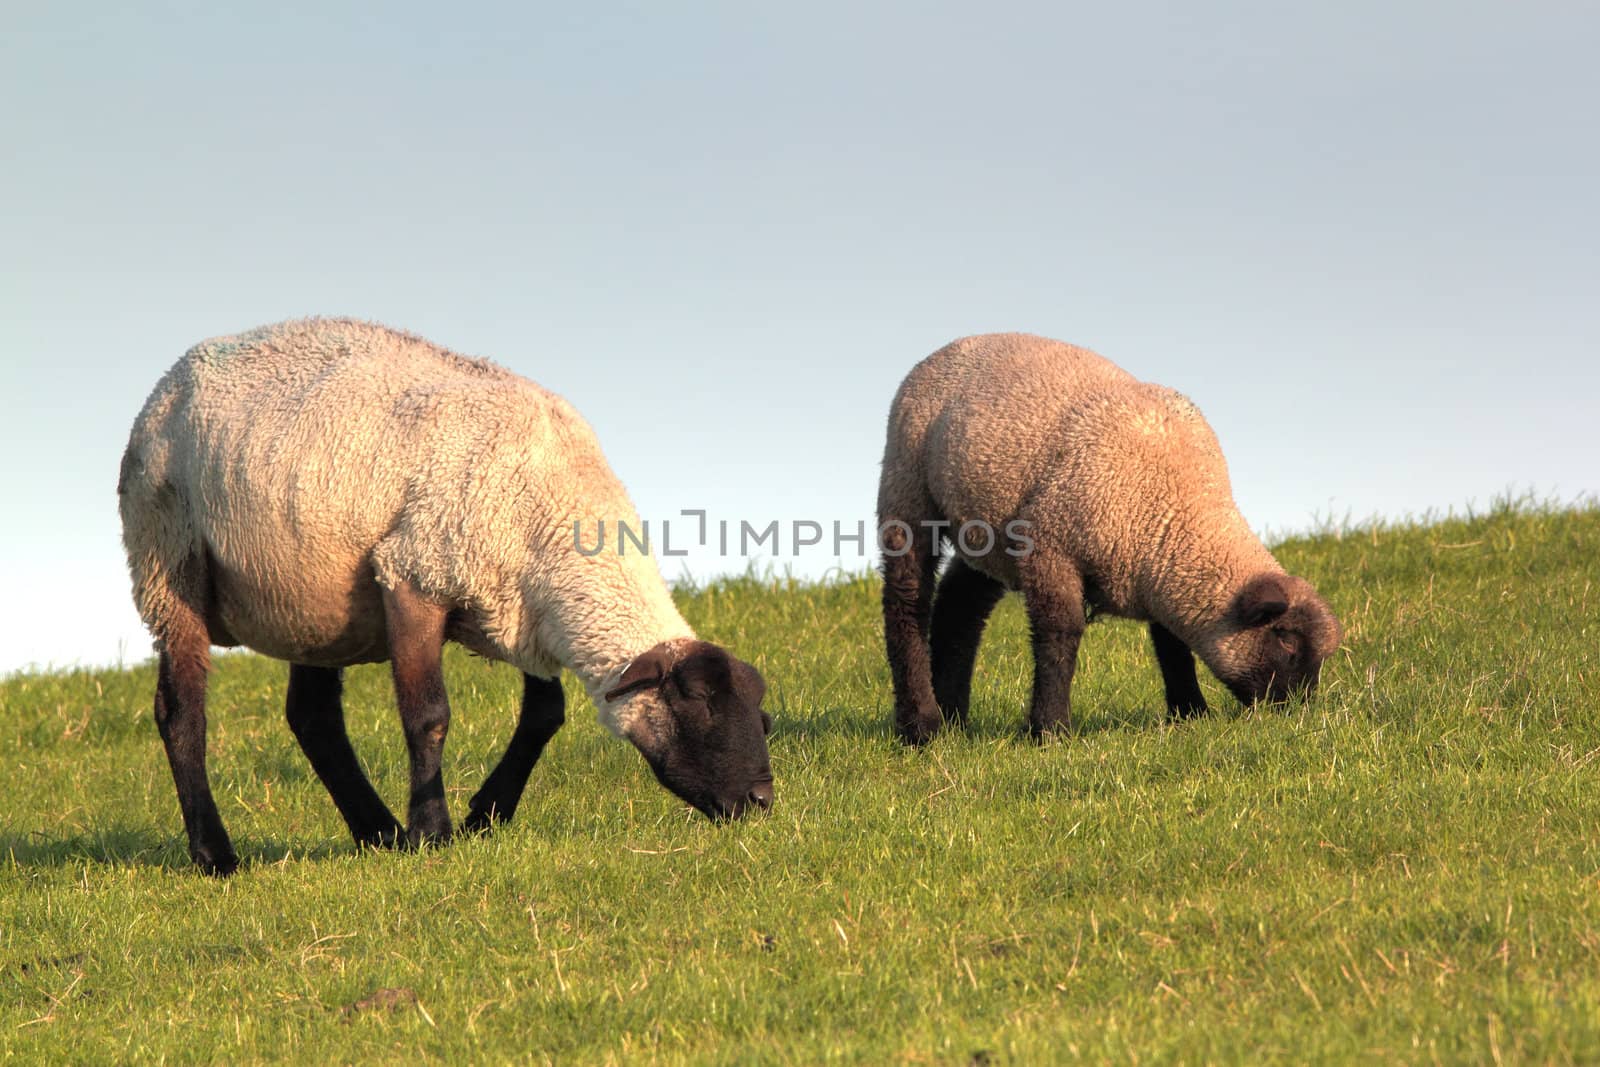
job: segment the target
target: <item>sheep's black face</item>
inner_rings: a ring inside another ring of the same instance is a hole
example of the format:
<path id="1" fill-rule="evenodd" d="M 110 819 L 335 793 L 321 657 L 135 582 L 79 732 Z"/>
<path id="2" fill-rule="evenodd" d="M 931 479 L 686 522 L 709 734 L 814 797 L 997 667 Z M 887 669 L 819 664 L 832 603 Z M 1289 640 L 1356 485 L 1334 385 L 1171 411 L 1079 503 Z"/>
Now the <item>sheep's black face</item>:
<path id="1" fill-rule="evenodd" d="M 1279 575 L 1262 575 L 1251 581 L 1236 600 L 1232 615 L 1240 629 L 1235 652 L 1231 657 L 1233 669 L 1222 678 L 1241 703 L 1284 702 L 1294 693 L 1309 693 L 1317 686 L 1323 661 L 1333 652 L 1341 639 L 1338 624 L 1330 610 L 1303 579 Z"/>
<path id="2" fill-rule="evenodd" d="M 695 642 L 669 659 L 663 654 L 659 667 L 639 661 L 624 674 L 623 685 L 635 669 L 661 671 L 652 681 L 668 719 L 662 742 L 638 744 L 660 783 L 712 819 L 736 818 L 752 807 L 769 808 L 775 798 L 766 738 L 771 728 L 771 717 L 761 710 L 766 685 L 755 668 L 708 642 Z M 658 653 L 655 649 L 640 661 Z"/>

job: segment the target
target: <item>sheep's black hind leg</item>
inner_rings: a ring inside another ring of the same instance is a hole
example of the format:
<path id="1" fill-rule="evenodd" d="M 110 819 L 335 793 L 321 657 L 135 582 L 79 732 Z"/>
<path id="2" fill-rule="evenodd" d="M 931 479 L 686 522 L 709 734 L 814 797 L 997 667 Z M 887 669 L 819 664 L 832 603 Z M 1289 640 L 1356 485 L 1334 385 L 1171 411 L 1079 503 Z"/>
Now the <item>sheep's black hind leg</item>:
<path id="1" fill-rule="evenodd" d="M 1001 583 L 979 572 L 959 558 L 952 560 L 939 582 L 932 609 L 931 634 L 931 666 L 935 698 L 945 720 L 965 725 L 969 711 L 971 685 L 976 657 L 986 622 L 1006 590 Z"/>
<path id="2" fill-rule="evenodd" d="M 1044 570 L 1032 567 L 1022 573 L 1022 588 L 1031 630 L 1031 640 L 1034 662 L 1033 688 L 1028 720 L 1029 733 L 1036 738 L 1071 729 L 1071 688 L 1080 641 L 1086 626 L 1081 575 L 1063 568 Z"/>
<path id="3" fill-rule="evenodd" d="M 320 780 L 325 785 L 358 846 L 392 847 L 402 841 L 404 832 L 359 765 L 347 734 L 342 706 L 342 682 L 340 670 L 291 663 L 286 704 L 286 720 Z"/>
<path id="4" fill-rule="evenodd" d="M 1208 708 L 1198 682 L 1193 654 L 1185 644 L 1159 623 L 1152 621 L 1149 628 L 1155 652 L 1163 677 L 1168 715 L 1174 718 L 1186 718 L 1207 712 Z"/>
<path id="5" fill-rule="evenodd" d="M 483 786 L 472 799 L 468 816 L 463 825 L 464 830 L 471 832 L 487 831 L 494 822 L 507 822 L 513 817 L 530 775 L 546 745 L 564 723 L 564 694 L 559 679 L 544 679 L 525 674 L 520 716 L 512 738 L 503 757 L 487 778 Z"/>
<path id="6" fill-rule="evenodd" d="M 447 840 L 451 831 L 441 767 L 443 747 L 449 724 L 450 713 L 442 671 L 442 656 L 447 610 L 428 600 L 407 583 L 382 591 L 397 702 L 410 760 L 410 796 L 408 814 L 407 839 L 411 845 Z"/>
<path id="7" fill-rule="evenodd" d="M 206 766 L 206 690 L 209 665 L 209 638 L 201 615 L 180 603 L 174 603 L 161 636 L 154 713 L 175 783 L 192 859 L 205 874 L 221 876 L 231 874 L 239 864 L 211 793 Z"/>
<path id="8" fill-rule="evenodd" d="M 921 745 L 935 736 L 942 722 L 933 691 L 928 641 L 936 559 L 931 530 L 921 526 L 910 527 L 911 533 L 888 521 L 883 530 L 883 603 L 885 638 L 895 697 L 894 721 L 897 734 L 906 744 Z"/>

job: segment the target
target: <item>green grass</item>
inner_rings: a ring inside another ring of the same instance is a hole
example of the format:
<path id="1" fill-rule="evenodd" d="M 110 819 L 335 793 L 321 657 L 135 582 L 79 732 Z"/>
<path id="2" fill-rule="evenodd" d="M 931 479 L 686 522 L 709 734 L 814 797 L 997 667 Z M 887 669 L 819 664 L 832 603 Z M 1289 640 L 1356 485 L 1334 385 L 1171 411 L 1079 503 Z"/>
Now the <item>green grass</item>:
<path id="1" fill-rule="evenodd" d="M 809 1063 L 825 1060 L 934 1063 L 1174 1060 L 1193 1062 L 1600 1060 L 1600 510 L 1522 504 L 1470 518 L 1330 533 L 1283 542 L 1279 559 L 1323 589 L 1348 631 L 1316 700 L 1284 710 L 1242 710 L 1206 677 L 1214 714 L 1186 725 L 1162 723 L 1160 680 L 1141 628 L 1110 619 L 1090 629 L 1077 678 L 1075 736 L 1040 748 L 1019 736 L 1029 665 L 1020 605 L 1002 604 L 980 660 L 972 728 L 910 753 L 891 740 L 875 580 L 812 586 L 741 579 L 684 595 L 683 609 L 700 631 L 758 663 L 771 683 L 778 803 L 770 815 L 719 828 L 685 812 L 571 688 L 569 722 L 537 769 L 516 823 L 494 836 L 415 854 L 358 853 L 281 720 L 285 667 L 250 655 L 221 657 L 212 685 L 212 782 L 246 868 L 226 883 L 195 875 L 186 858 L 175 796 L 149 711 L 151 668 L 18 677 L 0 684 L 13 745 L 0 820 L 0 1053 L 31 1061 L 221 1060 Z M 448 665 L 455 711 L 446 767 L 456 817 L 509 736 L 518 689 L 514 671 L 453 654 Z M 400 809 L 406 761 L 382 667 L 349 672 L 351 732 L 381 791 Z"/>

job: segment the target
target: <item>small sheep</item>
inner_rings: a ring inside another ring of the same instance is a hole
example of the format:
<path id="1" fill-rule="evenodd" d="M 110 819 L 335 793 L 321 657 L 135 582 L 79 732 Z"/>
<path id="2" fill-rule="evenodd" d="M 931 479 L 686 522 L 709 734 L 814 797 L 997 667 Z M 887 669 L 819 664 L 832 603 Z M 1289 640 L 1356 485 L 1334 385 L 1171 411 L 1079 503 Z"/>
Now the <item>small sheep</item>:
<path id="1" fill-rule="evenodd" d="M 1183 717 L 1206 711 L 1191 649 L 1242 702 L 1283 699 L 1292 691 L 1314 687 L 1323 661 L 1341 640 L 1337 621 L 1307 581 L 1287 574 L 1239 516 L 1216 437 L 1197 409 L 1178 392 L 1143 382 L 1088 350 L 1029 335 L 1001 334 L 960 339 L 926 358 L 904 379 L 891 408 L 878 504 L 883 547 L 885 637 L 895 688 L 895 729 L 906 743 L 923 744 L 947 719 L 965 723 L 975 656 L 987 618 L 1006 589 L 1022 591 L 1031 628 L 1034 670 L 1028 725 L 1033 736 L 1070 726 L 1070 690 L 1080 638 L 1090 610 L 1148 621 L 1170 714 Z M 940 529 L 948 531 L 955 551 L 933 595 Z"/>
<path id="2" fill-rule="evenodd" d="M 505 754 L 471 802 L 464 828 L 476 831 L 511 818 L 541 751 L 565 720 L 559 670 L 577 673 L 610 729 L 634 743 L 664 786 L 712 818 L 730 817 L 773 802 L 763 681 L 754 668 L 695 636 L 675 607 L 653 560 L 640 553 L 579 553 L 577 528 L 639 520 L 587 422 L 562 399 L 494 364 L 454 354 L 411 335 L 359 321 L 306 319 L 195 345 L 157 384 L 133 427 L 118 481 L 119 504 L 137 608 L 154 637 L 160 660 L 154 711 L 175 780 L 193 859 L 207 873 L 228 874 L 238 863 L 209 789 L 205 763 L 205 697 L 210 645 L 247 647 L 291 663 L 286 708 L 288 723 L 358 843 L 384 846 L 442 840 L 452 832 L 439 765 L 450 714 L 441 671 L 442 645 L 449 639 L 525 674 L 520 718 Z M 390 661 L 410 762 L 409 826 L 404 831 L 363 774 L 344 729 L 340 669 L 354 663 Z"/>

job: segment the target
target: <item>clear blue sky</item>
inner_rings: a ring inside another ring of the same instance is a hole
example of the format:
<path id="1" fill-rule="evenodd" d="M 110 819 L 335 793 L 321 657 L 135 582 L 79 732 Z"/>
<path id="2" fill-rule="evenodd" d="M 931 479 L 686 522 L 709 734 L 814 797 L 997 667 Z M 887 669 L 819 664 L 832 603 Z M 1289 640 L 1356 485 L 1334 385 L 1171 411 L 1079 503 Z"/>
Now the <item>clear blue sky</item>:
<path id="1" fill-rule="evenodd" d="M 870 519 L 888 398 L 915 360 L 960 334 L 1021 329 L 1081 343 L 1196 399 L 1224 442 L 1242 511 L 1259 531 L 1288 532 L 1329 514 L 1361 518 L 1483 503 L 1510 486 L 1569 497 L 1600 490 L 1600 284 L 1600 13 L 1585 3 L 1203 4 L 385 4 L 10 5 L 0 23 L 0 391 L 5 462 L 0 668 L 139 658 L 148 648 L 129 602 L 113 489 L 128 426 L 155 378 L 195 340 L 305 313 L 367 316 L 504 363 L 567 396 L 589 417 L 646 517 L 702 506 L 716 518 Z M 834 559 L 815 552 L 779 562 L 819 575 Z M 746 561 L 693 558 L 694 574 L 743 569 Z"/>

